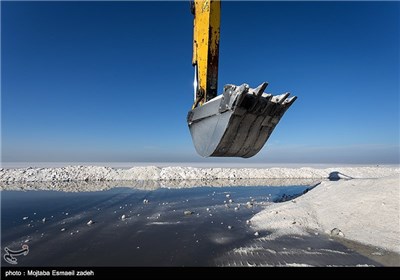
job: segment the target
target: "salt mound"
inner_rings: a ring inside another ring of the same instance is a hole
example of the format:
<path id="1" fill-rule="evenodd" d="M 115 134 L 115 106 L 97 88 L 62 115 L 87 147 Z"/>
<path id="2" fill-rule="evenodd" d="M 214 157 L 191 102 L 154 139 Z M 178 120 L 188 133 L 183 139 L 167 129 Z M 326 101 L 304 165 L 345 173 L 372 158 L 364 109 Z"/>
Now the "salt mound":
<path id="1" fill-rule="evenodd" d="M 400 173 L 400 168 L 386 167 L 346 167 L 328 168 L 322 169 L 305 167 L 299 168 L 210 168 L 178 167 L 166 167 L 160 168 L 155 166 L 135 167 L 128 169 L 118 169 L 109 167 L 95 166 L 66 166 L 68 167 L 48 168 L 36 168 L 0 169 L 0 182 L 40 182 L 59 181 L 63 182 L 76 181 L 85 181 L 89 182 L 96 181 L 142 180 L 164 181 L 183 180 L 196 180 L 235 179 L 329 179 L 333 174 L 337 174 L 343 178 L 378 178 Z"/>

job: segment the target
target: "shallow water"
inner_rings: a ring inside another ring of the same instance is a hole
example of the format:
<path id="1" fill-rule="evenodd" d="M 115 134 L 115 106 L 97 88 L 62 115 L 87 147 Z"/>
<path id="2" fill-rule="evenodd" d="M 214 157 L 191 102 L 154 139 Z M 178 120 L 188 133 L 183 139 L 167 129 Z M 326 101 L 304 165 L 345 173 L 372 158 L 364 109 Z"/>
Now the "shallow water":
<path id="1" fill-rule="evenodd" d="M 379 265 L 379 264 L 324 236 L 312 236 L 308 237 L 288 236 L 275 240 L 268 240 L 269 232 L 260 232 L 256 237 L 255 230 L 246 221 L 269 204 L 278 201 L 286 200 L 302 194 L 309 186 L 249 187 L 202 187 L 178 189 L 170 188 L 159 188 L 151 191 L 140 189 L 119 187 L 105 191 L 85 192 L 25 191 L 1 191 L 1 227 L 2 257 L 5 247 L 16 251 L 26 244 L 30 247 L 27 256 L 17 256 L 18 266 L 212 266 L 277 265 Z M 2 258 L 2 266 L 11 265 Z M 184 211 L 190 211 L 191 215 L 185 215 Z M 88 225 L 89 220 L 94 222 Z"/>

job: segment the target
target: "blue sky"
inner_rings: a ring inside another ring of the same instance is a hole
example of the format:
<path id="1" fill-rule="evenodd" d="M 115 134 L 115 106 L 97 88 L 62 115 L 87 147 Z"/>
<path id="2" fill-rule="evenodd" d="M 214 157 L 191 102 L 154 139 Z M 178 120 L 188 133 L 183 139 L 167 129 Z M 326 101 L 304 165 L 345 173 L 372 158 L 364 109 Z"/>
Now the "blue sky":
<path id="1" fill-rule="evenodd" d="M 48 161 L 76 162 L 163 161 L 193 161 L 255 163 L 399 163 L 399 66 L 400 2 L 222 2 L 219 83 L 220 93 L 224 84 L 248 84 L 254 87 L 265 81 L 269 82 L 268 91 L 276 94 L 289 91 L 299 98 L 285 115 L 261 152 L 251 159 L 203 159 L 196 154 L 186 122 L 186 115 L 193 101 L 192 34 L 192 17 L 188 2 L 7 2 L 1 1 L 1 56 L 2 162 L 22 161 L 27 162 Z"/>

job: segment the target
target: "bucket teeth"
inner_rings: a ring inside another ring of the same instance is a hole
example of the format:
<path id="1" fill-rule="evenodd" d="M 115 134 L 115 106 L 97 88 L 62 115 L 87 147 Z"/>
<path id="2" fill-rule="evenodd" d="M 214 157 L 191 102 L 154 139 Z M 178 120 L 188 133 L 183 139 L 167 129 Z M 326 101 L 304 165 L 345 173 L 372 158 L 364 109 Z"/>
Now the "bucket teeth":
<path id="1" fill-rule="evenodd" d="M 295 96 L 288 98 L 290 93 L 275 95 L 264 93 L 268 83 L 264 82 L 256 88 L 252 90 L 246 83 L 240 86 L 230 85 L 225 85 L 223 94 L 194 109 L 189 112 L 190 119 L 188 122 L 193 141 L 196 149 L 199 154 L 205 157 L 242 157 L 247 158 L 253 156 L 259 152 L 266 142 L 288 108 L 293 104 L 297 97 Z"/>
<path id="2" fill-rule="evenodd" d="M 238 106 L 240 106 L 241 105 L 249 90 L 249 86 L 246 84 L 244 84 L 240 86 L 237 93 L 238 97 L 236 104 Z"/>
<path id="3" fill-rule="evenodd" d="M 257 96 L 259 98 L 261 97 L 265 90 L 268 85 L 268 84 L 269 83 L 265 82 L 263 83 L 259 86 L 253 90 L 253 94 Z"/>
<path id="4" fill-rule="evenodd" d="M 273 98 L 273 101 L 277 103 L 282 104 L 287 98 L 290 94 L 291 93 L 283 93 L 285 94 L 278 95 Z"/>
<path id="5" fill-rule="evenodd" d="M 287 105 L 285 106 L 289 106 L 294 103 L 294 102 L 297 98 L 297 96 L 293 96 L 290 98 L 285 100 L 285 102 Z"/>

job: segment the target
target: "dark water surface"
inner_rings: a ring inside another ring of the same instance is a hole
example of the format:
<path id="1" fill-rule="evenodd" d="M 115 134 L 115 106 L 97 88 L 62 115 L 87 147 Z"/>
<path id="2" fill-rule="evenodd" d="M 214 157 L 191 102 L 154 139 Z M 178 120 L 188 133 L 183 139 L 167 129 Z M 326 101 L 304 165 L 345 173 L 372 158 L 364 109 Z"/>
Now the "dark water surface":
<path id="1" fill-rule="evenodd" d="M 269 232 L 260 232 L 257 236 L 254 229 L 246 221 L 269 204 L 300 195 L 308 188 L 307 186 L 247 187 L 201 187 L 177 189 L 161 188 L 151 191 L 120 187 L 105 191 L 85 192 L 30 191 L 1 191 L 1 238 L 2 266 L 13 266 L 4 260 L 5 247 L 17 251 L 26 243 L 29 247 L 29 253 L 25 256 L 17 256 L 18 266 L 208 266 L 238 266 L 269 265 L 274 266 L 311 265 L 316 266 L 339 265 L 370 265 L 379 266 L 380 264 L 325 236 L 286 236 L 273 240 L 268 240 Z M 185 215 L 184 211 L 191 211 L 191 215 Z M 88 225 L 89 220 L 95 223 Z"/>

